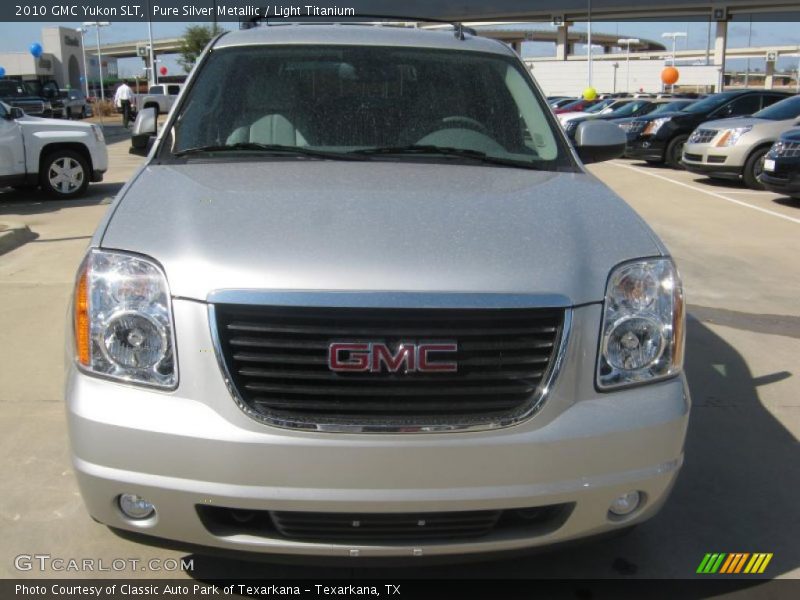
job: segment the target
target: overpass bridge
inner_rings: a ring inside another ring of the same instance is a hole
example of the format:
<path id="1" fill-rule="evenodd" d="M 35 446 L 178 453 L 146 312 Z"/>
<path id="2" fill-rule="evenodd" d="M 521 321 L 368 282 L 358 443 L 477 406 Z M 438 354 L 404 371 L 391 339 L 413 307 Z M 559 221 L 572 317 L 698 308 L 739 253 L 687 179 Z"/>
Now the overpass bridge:
<path id="1" fill-rule="evenodd" d="M 445 21 L 459 21 L 476 28 L 480 34 L 507 42 L 519 51 L 523 41 L 551 41 L 555 43 L 555 56 L 549 60 L 587 60 L 574 55 L 574 45 L 589 42 L 587 33 L 571 31 L 570 26 L 577 22 L 629 21 L 635 19 L 708 22 L 715 25 L 713 49 L 709 51 L 682 50 L 675 53 L 678 60 L 703 60 L 717 66 L 719 73 L 717 89 L 723 88 L 726 57 L 740 58 L 765 56 L 768 49 L 783 55 L 799 52 L 797 46 L 782 46 L 775 48 L 727 48 L 728 22 L 745 18 L 778 21 L 800 21 L 800 3 L 796 0 L 546 0 L 522 3 L 517 0 L 443 0 L 436 3 L 410 1 L 416 17 Z M 102 55 L 120 58 L 137 56 L 137 48 L 147 46 L 144 40 L 111 43 L 101 47 Z M 618 60 L 627 56 L 613 50 L 617 45 L 616 35 L 593 33 L 590 43 L 602 46 L 604 53 L 591 60 Z M 663 58 L 665 49 L 660 43 L 643 39 L 640 44 L 632 46 L 631 59 Z M 356 13 L 369 14 L 371 19 L 382 18 L 381 8 L 374 6 L 374 0 L 350 0 Z M 154 54 L 173 54 L 180 51 L 180 38 L 154 40 Z M 546 30 L 519 27 L 522 22 L 543 22 L 552 23 L 556 29 Z M 397 15 L 385 14 L 385 20 L 397 20 Z"/>

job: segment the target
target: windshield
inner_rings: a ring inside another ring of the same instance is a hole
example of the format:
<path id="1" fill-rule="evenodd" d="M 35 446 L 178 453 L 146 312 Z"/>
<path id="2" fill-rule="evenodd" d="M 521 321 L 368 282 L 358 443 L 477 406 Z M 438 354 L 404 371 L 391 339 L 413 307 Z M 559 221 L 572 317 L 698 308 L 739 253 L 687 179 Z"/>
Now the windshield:
<path id="1" fill-rule="evenodd" d="M 596 113 L 601 111 L 608 107 L 613 103 L 617 101 L 613 99 L 606 99 L 595 104 L 587 108 L 586 108 L 584 112 L 589 113 Z"/>
<path id="2" fill-rule="evenodd" d="M 614 118 L 620 118 L 633 115 L 635 113 L 650 102 L 646 100 L 634 100 L 622 105 L 618 108 L 612 111 Z"/>
<path id="3" fill-rule="evenodd" d="M 668 102 L 660 104 L 653 110 L 649 114 L 650 116 L 670 112 L 683 111 L 696 102 L 693 100 L 682 100 L 678 101 Z"/>
<path id="4" fill-rule="evenodd" d="M 24 83 L 15 81 L 6 80 L 4 81 L 0 81 L 0 96 L 7 97 L 21 97 L 31 95 Z"/>
<path id="5" fill-rule="evenodd" d="M 293 154 L 306 158 L 359 157 L 363 159 L 429 160 L 440 147 L 450 159 L 476 160 L 482 156 L 508 161 L 513 166 L 546 169 L 574 166 L 554 132 L 547 107 L 515 61 L 499 55 L 429 49 L 345 46 L 251 46 L 226 48 L 212 53 L 202 66 L 173 129 L 173 154 L 194 155 L 205 148 L 219 156 L 219 152 L 255 154 L 294 150 Z"/>
<path id="6" fill-rule="evenodd" d="M 789 120 L 800 116 L 800 96 L 792 96 L 776 103 L 753 114 L 752 117 L 777 121 L 784 120 Z"/>
<path id="7" fill-rule="evenodd" d="M 691 113 L 695 114 L 709 112 L 735 97 L 735 95 L 721 93 L 719 94 L 713 94 L 701 100 L 695 102 L 681 109 L 681 112 Z"/>

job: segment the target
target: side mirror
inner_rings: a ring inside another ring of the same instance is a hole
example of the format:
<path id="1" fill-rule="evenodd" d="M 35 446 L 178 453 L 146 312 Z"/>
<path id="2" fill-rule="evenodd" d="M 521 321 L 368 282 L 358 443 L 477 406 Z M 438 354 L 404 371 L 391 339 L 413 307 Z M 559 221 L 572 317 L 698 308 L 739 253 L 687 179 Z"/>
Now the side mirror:
<path id="1" fill-rule="evenodd" d="M 18 107 L 11 107 L 8 116 L 8 120 L 14 120 L 25 117 L 24 111 Z"/>
<path id="2" fill-rule="evenodd" d="M 621 157 L 624 153 L 627 137 L 623 130 L 616 125 L 605 121 L 589 120 L 580 124 L 575 133 L 575 149 L 581 160 L 586 164 L 608 160 Z"/>
<path id="3" fill-rule="evenodd" d="M 139 111 L 133 126 L 130 153 L 142 156 L 147 156 L 156 138 L 157 132 L 157 114 L 155 108 L 149 107 Z"/>

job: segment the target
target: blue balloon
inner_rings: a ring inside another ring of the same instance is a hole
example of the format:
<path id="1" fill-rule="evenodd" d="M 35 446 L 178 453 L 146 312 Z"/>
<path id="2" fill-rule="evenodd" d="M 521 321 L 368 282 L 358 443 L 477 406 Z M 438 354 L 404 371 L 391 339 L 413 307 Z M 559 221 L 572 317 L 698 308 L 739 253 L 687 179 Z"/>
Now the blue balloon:
<path id="1" fill-rule="evenodd" d="M 6 72 L 4 68 L 2 67 L 0 67 L 0 79 L 3 78 L 4 78 Z"/>
<path id="2" fill-rule="evenodd" d="M 33 57 L 38 58 L 40 57 L 43 51 L 41 44 L 37 42 L 33 42 L 29 47 L 30 52 Z"/>

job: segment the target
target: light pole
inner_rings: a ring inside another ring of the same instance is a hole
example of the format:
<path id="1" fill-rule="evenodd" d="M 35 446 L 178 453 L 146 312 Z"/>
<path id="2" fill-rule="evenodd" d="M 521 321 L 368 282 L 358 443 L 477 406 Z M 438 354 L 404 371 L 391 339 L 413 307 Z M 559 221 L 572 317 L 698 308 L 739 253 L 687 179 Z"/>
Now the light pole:
<path id="1" fill-rule="evenodd" d="M 675 65 L 676 45 L 676 38 L 683 38 L 687 37 L 687 32 L 669 32 L 665 33 L 662 33 L 662 38 L 672 38 L 672 46 L 671 63 L 673 67 Z"/>
<path id="2" fill-rule="evenodd" d="M 632 44 L 639 44 L 641 39 L 635 38 L 624 38 L 622 39 L 618 39 L 618 44 L 626 46 L 626 93 L 630 93 L 630 48 Z"/>
<path id="3" fill-rule="evenodd" d="M 99 74 L 101 100 L 104 104 L 105 100 L 103 82 L 102 63 L 101 56 L 99 32 L 101 27 L 110 26 L 111 22 L 84 22 L 82 26 L 86 28 L 91 27 L 96 27 L 96 39 L 97 55 Z"/>
<path id="4" fill-rule="evenodd" d="M 687 37 L 687 32 L 668 32 L 666 33 L 662 33 L 662 38 L 672 38 L 672 43 L 671 66 L 675 67 L 676 46 L 676 42 L 677 38 L 683 38 Z M 674 93 L 674 84 L 672 84 L 671 89 Z"/>
<path id="5" fill-rule="evenodd" d="M 88 29 L 84 27 L 80 27 L 75 30 L 80 33 L 81 37 L 81 46 L 83 62 L 84 81 L 85 93 L 87 99 L 89 96 L 89 92 L 88 73 L 86 59 L 86 55 L 84 39 L 84 35 Z"/>
<path id="6" fill-rule="evenodd" d="M 588 71 L 588 87 L 592 87 L 592 73 L 593 69 L 592 60 L 592 7 L 591 0 L 587 0 L 588 6 L 587 29 Z"/>
<path id="7" fill-rule="evenodd" d="M 149 45 L 150 83 L 147 85 L 157 85 L 158 81 L 158 77 L 155 64 L 152 31 L 152 11 L 150 5 L 150 0 L 148 0 L 148 25 Z"/>

